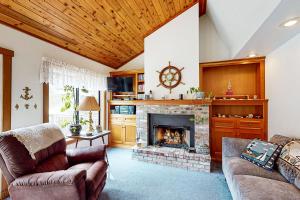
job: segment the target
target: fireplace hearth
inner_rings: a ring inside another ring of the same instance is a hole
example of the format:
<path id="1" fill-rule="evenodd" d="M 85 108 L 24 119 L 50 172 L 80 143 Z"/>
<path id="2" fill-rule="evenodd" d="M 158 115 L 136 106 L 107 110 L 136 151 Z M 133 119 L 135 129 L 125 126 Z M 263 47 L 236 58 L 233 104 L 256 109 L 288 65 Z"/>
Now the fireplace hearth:
<path id="1" fill-rule="evenodd" d="M 169 105 L 157 105 L 152 103 L 148 105 L 137 105 L 136 109 L 137 123 L 137 144 L 133 149 L 132 158 L 137 160 L 187 169 L 195 171 L 209 172 L 211 158 L 209 152 L 209 105 L 205 104 L 191 105 L 174 105 L 174 102 L 170 100 L 166 102 L 171 104 Z"/>

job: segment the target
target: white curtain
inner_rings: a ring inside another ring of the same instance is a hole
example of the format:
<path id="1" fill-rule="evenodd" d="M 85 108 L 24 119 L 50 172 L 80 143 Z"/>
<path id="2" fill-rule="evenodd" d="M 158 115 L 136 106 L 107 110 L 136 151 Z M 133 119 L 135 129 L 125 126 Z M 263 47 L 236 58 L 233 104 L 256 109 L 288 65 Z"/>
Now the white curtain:
<path id="1" fill-rule="evenodd" d="M 77 67 L 67 63 L 51 58 L 46 57 L 42 57 L 42 62 L 40 70 L 40 83 L 48 83 L 55 87 L 61 87 L 67 85 L 71 85 L 75 87 L 81 88 L 85 88 L 89 90 L 93 90 L 96 91 L 100 90 L 102 91 L 107 89 L 106 82 L 106 76 L 91 70 L 84 68 Z"/>

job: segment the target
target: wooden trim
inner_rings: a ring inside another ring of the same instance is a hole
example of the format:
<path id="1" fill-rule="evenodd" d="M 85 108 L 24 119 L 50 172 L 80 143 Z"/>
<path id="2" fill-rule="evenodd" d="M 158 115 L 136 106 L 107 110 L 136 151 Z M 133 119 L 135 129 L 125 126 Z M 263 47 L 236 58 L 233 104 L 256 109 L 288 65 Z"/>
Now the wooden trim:
<path id="1" fill-rule="evenodd" d="M 198 3 L 198 1 L 195 1 L 195 2 L 188 6 L 184 9 L 171 18 L 166 21 L 165 22 L 160 24 L 149 31 L 144 35 L 144 39 L 145 38 L 153 33 L 160 28 L 174 19 L 189 9 Z"/>
<path id="2" fill-rule="evenodd" d="M 117 71 L 110 72 L 110 76 L 114 77 L 113 76 L 129 75 L 133 75 L 139 73 L 144 73 L 144 69 L 133 69 L 133 70 Z"/>
<path id="3" fill-rule="evenodd" d="M 243 105 L 248 106 L 252 105 L 255 106 L 253 105 L 261 106 L 268 102 L 268 100 L 266 99 L 261 99 L 253 100 L 255 99 L 243 100 L 224 100 L 220 99 L 222 100 L 213 100 L 212 103 L 213 107 L 215 105 L 241 105 L 241 106 Z"/>
<path id="4" fill-rule="evenodd" d="M 212 101 L 210 100 L 136 100 L 128 101 L 120 100 L 122 101 L 115 100 L 111 100 L 110 102 L 109 100 L 109 105 L 211 105 Z"/>
<path id="5" fill-rule="evenodd" d="M 11 115 L 12 91 L 12 58 L 14 55 L 14 51 L 0 47 L 0 52 L 3 56 L 3 88 L 0 88 L 1 89 L 3 90 L 3 106 L 2 104 L 3 111 L 2 116 L 3 114 L 2 121 L 3 119 L 2 125 L 3 123 L 2 131 L 7 131 L 11 129 Z M 4 177 L 2 175 L 1 182 L 1 190 L 0 199 L 4 199 L 9 196 L 8 190 L 7 188 L 7 184 Z"/>
<path id="6" fill-rule="evenodd" d="M 49 121 L 49 84 L 43 83 L 43 123 L 48 123 Z"/>
<path id="7" fill-rule="evenodd" d="M 0 47 L 0 54 L 1 54 L 12 57 L 14 56 L 14 51 Z"/>
<path id="8" fill-rule="evenodd" d="M 199 0 L 199 15 L 200 17 L 206 14 L 207 4 L 207 0 Z"/>
<path id="9" fill-rule="evenodd" d="M 6 55 L 8 54 L 3 54 L 3 106 L 3 131 L 7 131 L 11 129 L 11 110 L 12 96 L 11 98 L 12 92 L 12 56 L 10 56 L 14 54 Z"/>
<path id="10" fill-rule="evenodd" d="M 262 57 L 248 58 L 239 59 L 229 60 L 216 61 L 212 62 L 208 62 L 200 63 L 200 67 L 215 67 L 222 66 L 235 65 L 250 64 L 255 63 L 259 63 L 263 61 L 264 63 L 265 59 L 265 56 Z"/>

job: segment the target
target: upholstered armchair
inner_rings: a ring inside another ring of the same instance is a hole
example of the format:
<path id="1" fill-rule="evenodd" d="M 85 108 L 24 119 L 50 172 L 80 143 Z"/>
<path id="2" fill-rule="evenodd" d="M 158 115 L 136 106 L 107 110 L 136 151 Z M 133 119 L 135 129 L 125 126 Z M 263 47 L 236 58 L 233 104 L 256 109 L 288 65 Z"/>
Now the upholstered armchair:
<path id="1" fill-rule="evenodd" d="M 9 186 L 9 193 L 12 200 L 97 200 L 105 185 L 107 174 L 107 163 L 105 160 L 106 148 L 104 145 L 100 146 L 74 149 L 70 150 L 66 150 L 66 142 L 64 138 L 37 152 L 33 156 L 29 152 L 27 146 L 22 143 L 16 135 L 21 132 L 37 134 L 41 131 L 47 135 L 50 135 L 55 132 L 62 132 L 59 128 L 50 124 L 45 124 L 36 126 L 7 132 L 0 134 L 0 166 L 3 174 Z"/>

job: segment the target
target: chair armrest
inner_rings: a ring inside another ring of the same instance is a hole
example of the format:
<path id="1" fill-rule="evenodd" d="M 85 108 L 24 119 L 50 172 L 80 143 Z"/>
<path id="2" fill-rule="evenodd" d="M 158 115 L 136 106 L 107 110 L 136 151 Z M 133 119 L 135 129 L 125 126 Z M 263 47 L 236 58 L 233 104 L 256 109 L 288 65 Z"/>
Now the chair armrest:
<path id="1" fill-rule="evenodd" d="M 106 146 L 104 145 L 101 145 L 97 146 L 89 147 L 79 148 L 67 150 L 67 155 L 68 161 L 71 166 L 77 164 L 87 162 L 94 162 L 100 160 L 104 160 L 106 153 Z"/>
<path id="2" fill-rule="evenodd" d="M 247 139 L 233 138 L 223 137 L 222 142 L 222 157 L 238 157 L 240 156 L 242 152 L 248 144 L 252 141 L 251 139 Z"/>
<path id="3" fill-rule="evenodd" d="M 38 186 L 57 185 L 71 185 L 80 183 L 80 181 L 85 181 L 86 177 L 86 171 L 84 170 L 60 170 L 60 171 L 37 173 L 23 176 L 16 179 L 12 182 L 13 187 L 14 186 Z"/>
<path id="4" fill-rule="evenodd" d="M 61 170 L 59 171 L 41 173 L 37 173 L 23 176 L 16 179 L 9 185 L 9 192 L 12 199 L 34 200 L 38 199 L 49 200 L 64 199 L 85 200 L 85 190 L 86 170 Z"/>

